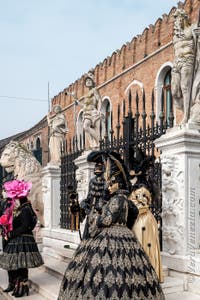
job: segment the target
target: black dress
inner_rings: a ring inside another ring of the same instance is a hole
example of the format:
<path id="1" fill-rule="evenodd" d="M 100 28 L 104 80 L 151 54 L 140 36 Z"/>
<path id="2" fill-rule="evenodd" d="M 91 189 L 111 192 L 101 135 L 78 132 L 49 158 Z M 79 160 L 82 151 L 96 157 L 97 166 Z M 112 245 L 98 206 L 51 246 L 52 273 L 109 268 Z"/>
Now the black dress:
<path id="1" fill-rule="evenodd" d="M 33 228 L 34 219 L 34 213 L 31 205 L 29 202 L 25 202 L 20 204 L 20 205 L 15 212 L 13 218 L 13 230 L 9 233 L 9 238 L 4 248 L 3 254 L 0 257 L 0 268 L 11 271 L 12 270 L 16 270 L 26 268 L 31 268 L 38 267 L 43 264 L 43 260 L 39 251 L 32 232 Z"/>
<path id="2" fill-rule="evenodd" d="M 86 216 L 87 216 L 82 239 L 87 239 L 91 237 L 95 234 L 96 234 L 96 229 L 98 232 L 98 228 L 95 229 L 93 226 L 93 222 L 95 217 L 100 214 L 101 214 L 103 205 L 106 203 L 106 197 L 105 180 L 102 173 L 99 175 L 94 177 L 90 180 L 89 187 L 89 191 L 86 199 L 82 201 L 81 201 L 80 205 L 82 214 L 83 216 L 83 211 Z M 82 218 L 81 223 L 83 220 Z"/>
<path id="3" fill-rule="evenodd" d="M 127 227 L 128 207 L 128 201 L 124 191 L 119 190 L 108 202 L 103 208 L 102 215 L 96 217 L 96 224 L 101 231 L 93 238 L 88 239 L 81 242 L 66 270 L 62 281 L 58 300 L 75 299 L 83 300 L 90 299 L 102 300 L 106 299 L 141 300 L 161 300 L 165 299 L 156 274 L 140 244 L 131 230 Z"/>

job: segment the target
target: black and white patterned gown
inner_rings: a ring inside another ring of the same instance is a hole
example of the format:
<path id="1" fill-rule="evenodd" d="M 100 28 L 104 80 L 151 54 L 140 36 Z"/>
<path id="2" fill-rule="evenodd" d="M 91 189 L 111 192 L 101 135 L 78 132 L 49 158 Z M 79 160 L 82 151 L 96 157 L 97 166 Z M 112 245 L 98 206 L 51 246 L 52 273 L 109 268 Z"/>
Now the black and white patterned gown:
<path id="1" fill-rule="evenodd" d="M 66 270 L 61 285 L 58 300 L 74 299 L 83 300 L 89 299 L 102 300 L 108 299 L 112 300 L 116 299 L 128 300 L 132 299 L 137 300 L 163 300 L 165 299 L 157 276 L 148 258 L 134 234 L 126 225 L 128 213 L 128 201 L 125 193 L 119 190 L 108 202 L 103 208 L 102 214 L 96 218 L 96 224 L 101 230 L 96 236 L 87 240 L 83 240 L 75 252 L 73 257 Z"/>

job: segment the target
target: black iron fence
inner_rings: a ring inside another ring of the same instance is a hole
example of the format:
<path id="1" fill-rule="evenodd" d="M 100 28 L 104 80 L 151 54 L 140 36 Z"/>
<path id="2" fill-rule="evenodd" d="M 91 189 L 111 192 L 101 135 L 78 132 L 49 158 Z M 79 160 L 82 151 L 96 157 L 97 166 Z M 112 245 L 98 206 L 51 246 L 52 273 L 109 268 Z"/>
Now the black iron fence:
<path id="1" fill-rule="evenodd" d="M 170 110 L 170 116 L 166 121 L 164 109 L 164 93 L 162 93 L 161 102 L 161 109 L 158 120 L 156 120 L 154 97 L 153 91 L 150 101 L 151 105 L 151 111 L 147 113 L 146 108 L 146 101 L 145 92 L 143 91 L 142 98 L 140 100 L 137 93 L 134 101 L 130 92 L 128 98 L 128 106 L 124 100 L 123 103 L 118 105 L 117 112 L 117 119 L 115 124 L 113 124 L 113 113 L 111 112 L 110 129 L 106 128 L 104 136 L 102 136 L 102 131 L 100 128 L 100 139 L 99 143 L 100 149 L 107 149 L 119 152 L 128 166 L 129 166 L 129 152 L 130 146 L 135 152 L 139 148 L 143 150 L 148 155 L 157 157 L 156 161 L 149 174 L 155 179 L 157 184 L 161 189 L 161 166 L 159 162 L 159 154 L 155 147 L 154 141 L 166 132 L 166 128 L 173 127 L 173 122 L 174 118 L 172 108 L 172 104 Z M 76 189 L 76 181 L 75 174 L 76 168 L 73 160 L 78 157 L 82 153 L 85 148 L 85 142 L 84 135 L 80 137 L 76 137 L 67 145 L 65 153 L 63 153 L 61 161 L 61 228 L 65 228 L 70 229 L 69 196 L 71 188 Z M 161 216 L 162 208 L 162 196 L 160 192 L 160 196 L 156 198 L 152 204 L 152 211 L 158 222 L 160 230 L 160 238 L 162 238 L 161 230 L 162 226 L 162 220 Z M 133 107 L 135 108 L 133 112 Z"/>

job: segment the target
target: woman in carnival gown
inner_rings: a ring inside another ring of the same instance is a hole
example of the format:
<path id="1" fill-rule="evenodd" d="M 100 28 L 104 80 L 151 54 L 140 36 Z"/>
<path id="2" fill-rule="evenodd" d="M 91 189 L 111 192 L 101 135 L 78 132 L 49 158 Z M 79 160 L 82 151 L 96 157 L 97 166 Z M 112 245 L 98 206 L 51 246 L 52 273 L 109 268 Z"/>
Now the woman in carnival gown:
<path id="1" fill-rule="evenodd" d="M 134 225 L 132 229 L 136 235 L 137 238 L 140 242 L 143 248 L 149 257 L 150 261 L 156 272 L 160 281 L 163 282 L 163 276 L 161 256 L 160 252 L 159 229 L 157 221 L 151 211 L 152 203 L 158 204 L 160 191 L 157 183 L 156 185 L 149 171 L 153 166 L 155 158 L 152 156 L 148 156 L 143 152 L 139 148 L 136 154 L 136 158 L 134 155 L 130 155 L 130 174 L 134 183 L 132 187 L 132 191 L 128 198 L 138 207 L 139 213 Z"/>
<path id="2" fill-rule="evenodd" d="M 88 299 L 103 300 L 107 299 L 140 300 L 163 300 L 165 299 L 157 276 L 148 258 L 134 234 L 127 226 L 127 218 L 130 217 L 129 206 L 130 202 L 127 197 L 130 187 L 125 167 L 118 154 L 113 153 L 105 153 L 106 168 L 105 177 L 110 193 L 110 198 L 103 207 L 101 215 L 96 215 L 96 225 L 100 230 L 97 235 L 81 242 L 66 270 L 62 281 L 58 300 L 74 299 L 84 300 Z M 137 217 L 133 216 L 134 220 Z"/>
<path id="3" fill-rule="evenodd" d="M 11 201 L 11 205 L 6 209 L 0 219 L 0 224 L 4 227 L 3 233 L 6 243 L 2 254 L 0 258 L 0 267 L 8 271 L 9 276 L 9 285 L 5 292 L 13 291 L 12 294 L 16 297 L 22 297 L 29 294 L 28 275 L 28 269 L 38 267 L 43 264 L 43 260 L 41 254 L 40 254 L 32 232 L 37 222 L 37 217 L 30 203 L 27 198 L 27 196 L 31 188 L 32 183 L 18 180 L 12 180 L 4 184 L 7 196 Z M 16 209 L 16 201 L 19 200 L 19 205 Z M 12 282 L 10 282 L 11 276 L 12 278 Z"/>

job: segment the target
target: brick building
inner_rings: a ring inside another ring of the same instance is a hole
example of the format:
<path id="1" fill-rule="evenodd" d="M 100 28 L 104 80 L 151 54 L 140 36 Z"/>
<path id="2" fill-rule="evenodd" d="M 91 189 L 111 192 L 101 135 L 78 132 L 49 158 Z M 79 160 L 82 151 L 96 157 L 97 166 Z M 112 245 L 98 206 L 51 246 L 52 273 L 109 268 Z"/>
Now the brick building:
<path id="1" fill-rule="evenodd" d="M 112 109 L 113 115 L 113 122 L 115 125 L 117 118 L 117 106 L 124 100 L 128 105 L 128 94 L 130 89 L 133 97 L 133 99 L 137 90 L 140 98 L 139 105 L 141 110 L 142 103 L 141 99 L 142 89 L 144 89 L 147 101 L 146 107 L 147 115 L 151 110 L 151 101 L 147 100 L 151 98 L 152 90 L 154 90 L 155 100 L 155 105 L 154 109 L 156 114 L 156 120 L 159 120 L 159 116 L 161 108 L 161 98 L 162 86 L 164 89 L 164 105 L 165 119 L 167 120 L 169 116 L 169 108 L 170 104 L 173 100 L 169 92 L 171 80 L 171 70 L 173 63 L 174 54 L 172 41 L 173 35 L 173 29 L 174 19 L 173 14 L 176 8 L 174 6 L 169 13 L 164 15 L 156 21 L 156 23 L 145 28 L 142 34 L 135 37 L 129 42 L 123 45 L 120 49 L 113 52 L 112 55 L 104 59 L 104 61 L 94 67 L 95 81 L 103 101 L 102 106 L 102 111 L 107 112 L 106 116 L 109 118 L 109 113 Z M 69 128 L 68 138 L 71 138 L 75 132 L 74 125 L 75 123 L 79 134 L 81 130 L 81 113 L 79 105 L 76 108 L 76 117 L 74 111 L 73 97 L 69 95 L 74 91 L 80 102 L 84 97 L 88 91 L 84 84 L 85 73 L 81 78 L 77 80 L 57 95 L 52 100 L 52 105 L 60 104 L 67 117 Z M 198 15 L 200 4 L 200 0 L 187 0 L 183 3 L 179 1 L 178 6 L 184 8 L 190 19 L 191 23 L 197 23 Z M 174 109 L 175 123 L 179 121 L 181 112 Z M 75 116 L 78 122 L 73 121 Z M 133 104 L 133 115 L 135 109 Z"/>
<path id="2" fill-rule="evenodd" d="M 130 90 L 134 99 L 137 90 L 140 98 L 139 105 L 140 110 L 142 105 L 141 97 L 143 88 L 144 89 L 147 101 L 146 108 L 148 119 L 148 114 L 151 110 L 151 98 L 152 90 L 154 90 L 155 100 L 154 110 L 158 121 L 161 108 L 161 98 L 162 86 L 164 89 L 164 109 L 166 122 L 169 116 L 169 106 L 174 104 L 170 92 L 171 72 L 174 57 L 172 40 L 173 36 L 174 12 L 176 8 L 174 6 L 168 14 L 163 14 L 154 24 L 147 25 L 142 34 L 135 37 L 129 42 L 123 45 L 120 49 L 115 51 L 100 63 L 94 67 L 95 82 L 103 101 L 102 104 L 102 111 L 106 113 L 107 122 L 109 125 L 110 111 L 113 111 L 113 124 L 115 124 L 117 119 L 117 106 L 122 104 L 122 99 L 128 104 L 128 94 Z M 67 87 L 52 99 L 52 106 L 56 104 L 60 104 L 67 119 L 69 130 L 68 139 L 72 138 L 76 133 L 75 126 L 76 123 L 78 134 L 82 134 L 81 117 L 81 111 L 79 106 L 74 106 L 73 97 L 69 94 L 74 91 L 78 100 L 81 101 L 88 91 L 84 84 L 85 73 L 83 76 Z M 46 165 L 48 158 L 48 131 L 46 117 L 29 130 L 22 134 L 15 136 L 14 139 L 18 140 L 27 146 L 31 150 L 36 150 L 42 147 L 42 166 Z M 200 0 L 185 0 L 185 3 L 179 2 L 178 6 L 184 8 L 190 19 L 191 23 L 197 23 L 198 15 L 200 4 Z M 181 112 L 174 109 L 175 123 L 179 121 Z M 134 104 L 132 108 L 134 115 Z"/>

